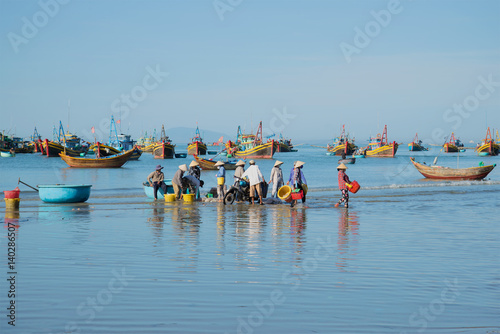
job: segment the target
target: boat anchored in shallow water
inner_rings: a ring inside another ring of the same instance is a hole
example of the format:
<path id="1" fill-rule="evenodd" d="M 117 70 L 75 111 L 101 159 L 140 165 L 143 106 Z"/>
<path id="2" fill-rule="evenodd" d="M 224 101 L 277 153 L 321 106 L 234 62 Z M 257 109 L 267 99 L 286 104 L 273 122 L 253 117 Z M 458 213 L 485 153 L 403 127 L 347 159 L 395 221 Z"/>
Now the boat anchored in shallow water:
<path id="1" fill-rule="evenodd" d="M 387 125 L 385 125 L 382 137 L 379 133 L 375 138 L 371 138 L 368 146 L 364 150 L 365 155 L 368 157 L 394 157 L 397 151 L 399 145 L 394 141 L 391 143 L 388 142 L 387 135 Z"/>
<path id="2" fill-rule="evenodd" d="M 461 152 L 465 152 L 465 149 L 463 149 L 464 145 L 460 140 L 455 138 L 453 131 L 450 138 L 450 140 L 443 145 L 444 151 L 446 153 L 452 153 Z"/>
<path id="3" fill-rule="evenodd" d="M 274 140 L 264 143 L 262 136 L 262 122 L 260 122 L 257 131 L 256 135 L 251 134 L 245 135 L 241 133 L 241 129 L 242 128 L 238 127 L 238 133 L 237 137 L 236 146 L 232 147 L 231 143 L 229 141 L 226 145 L 229 154 L 237 158 L 262 159 L 271 159 L 276 151 L 276 146 Z"/>
<path id="4" fill-rule="evenodd" d="M 336 155 L 352 155 L 358 147 L 354 144 L 354 140 L 349 140 L 349 135 L 345 133 L 345 125 L 343 125 L 341 135 L 338 137 L 334 138 L 332 145 L 328 144 L 327 145 L 327 151 Z"/>
<path id="5" fill-rule="evenodd" d="M 489 126 L 485 138 L 481 143 L 476 149 L 477 152 L 479 156 L 488 156 L 486 155 L 497 156 L 499 153 L 499 148 L 500 148 L 499 144 L 495 142 L 492 138 Z"/>
<path id="6" fill-rule="evenodd" d="M 191 140 L 192 141 L 188 144 L 187 153 L 187 154 L 192 155 L 206 155 L 207 151 L 207 146 L 203 142 L 198 126 L 197 126 L 196 130 L 195 135 Z"/>
<path id="7" fill-rule="evenodd" d="M 175 154 L 175 145 L 172 144 L 172 142 L 168 136 L 166 136 L 165 130 L 163 124 L 162 126 L 161 134 L 160 139 L 160 141 L 154 145 L 153 151 L 153 155 L 155 159 L 170 159 L 174 158 Z"/>
<path id="8" fill-rule="evenodd" d="M 428 151 L 428 148 L 426 148 L 422 145 L 422 141 L 418 139 L 418 133 L 416 133 L 416 135 L 414 139 L 411 143 L 408 144 L 409 151 Z"/>
<path id="9" fill-rule="evenodd" d="M 432 179 L 449 180 L 480 180 L 484 178 L 495 168 L 496 164 L 485 166 L 474 167 L 464 168 L 453 168 L 431 165 L 431 166 L 419 163 L 413 158 L 409 158 L 415 167 L 424 177 Z"/>

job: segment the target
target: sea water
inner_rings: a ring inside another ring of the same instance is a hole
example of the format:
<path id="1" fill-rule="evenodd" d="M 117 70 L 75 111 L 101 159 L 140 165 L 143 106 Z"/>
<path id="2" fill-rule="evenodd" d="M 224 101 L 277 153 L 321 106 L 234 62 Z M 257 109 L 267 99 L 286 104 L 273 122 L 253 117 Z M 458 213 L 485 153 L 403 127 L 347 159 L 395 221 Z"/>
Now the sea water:
<path id="1" fill-rule="evenodd" d="M 430 164 L 438 154 L 438 165 L 467 167 L 498 163 L 499 157 L 478 157 L 473 151 L 445 155 L 435 148 L 428 152 L 408 152 L 402 145 L 395 158 L 366 158 L 348 166 L 347 175 L 361 184 L 361 191 L 351 195 L 349 209 L 332 207 L 340 198 L 337 182 L 338 157 L 325 155 L 325 150 L 303 145 L 298 152 L 276 154 L 275 158 L 283 161 L 283 173 L 287 178 L 294 160 L 306 162 L 303 170 L 310 188 L 306 203 L 293 208 L 288 205 L 251 206 L 246 204 L 192 203 L 153 201 L 144 195 L 142 183 L 157 164 L 163 165 L 166 178 L 171 178 L 180 164 L 189 164 L 190 159 L 156 160 L 148 153 L 118 169 L 72 169 L 58 158 L 48 158 L 35 154 L 19 154 L 14 158 L 0 158 L 0 190 L 13 190 L 19 179 L 29 184 L 92 184 L 91 198 L 84 204 L 47 204 L 40 201 L 35 191 L 22 185 L 20 211 L 0 210 L 5 222 L 0 243 L 2 270 L 0 284 L 0 333 L 423 333 L 500 333 L 500 237 L 499 210 L 500 173 L 497 167 L 484 181 L 430 181 L 423 178 L 410 163 L 409 156 Z M 215 171 L 202 171 L 203 193 L 216 185 Z M 274 160 L 257 160 L 267 181 Z M 232 171 L 228 171 L 227 182 L 231 179 Z"/>

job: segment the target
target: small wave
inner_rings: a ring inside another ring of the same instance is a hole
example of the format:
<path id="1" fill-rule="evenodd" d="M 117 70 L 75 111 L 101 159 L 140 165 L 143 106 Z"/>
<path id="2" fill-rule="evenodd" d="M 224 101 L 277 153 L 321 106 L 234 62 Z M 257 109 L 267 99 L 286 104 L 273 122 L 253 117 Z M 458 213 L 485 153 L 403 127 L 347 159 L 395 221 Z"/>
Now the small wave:
<path id="1" fill-rule="evenodd" d="M 495 181 L 490 180 L 486 181 L 447 181 L 443 182 L 437 181 L 426 181 L 425 183 L 415 184 L 395 184 L 378 186 L 374 186 L 360 187 L 364 190 L 376 190 L 397 189 L 420 188 L 450 187 L 458 187 L 479 186 L 483 186 L 500 185 L 500 181 Z M 338 190 L 337 186 L 332 188 L 310 188 L 307 192 L 317 192 L 332 191 L 336 191 Z"/>

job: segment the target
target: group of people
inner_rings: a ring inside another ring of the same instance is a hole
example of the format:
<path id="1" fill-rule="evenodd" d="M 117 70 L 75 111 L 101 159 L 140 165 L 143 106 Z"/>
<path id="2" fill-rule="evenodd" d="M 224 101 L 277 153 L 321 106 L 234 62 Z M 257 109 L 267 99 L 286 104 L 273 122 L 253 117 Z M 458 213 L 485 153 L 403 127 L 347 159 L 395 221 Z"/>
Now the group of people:
<path id="1" fill-rule="evenodd" d="M 236 168 L 234 174 L 234 186 L 237 186 L 241 180 L 247 180 L 250 187 L 250 197 L 252 206 L 257 199 L 259 204 L 263 205 L 263 191 L 272 183 L 271 197 L 276 198 L 279 190 L 284 184 L 283 172 L 281 168 L 282 162 L 277 160 L 272 168 L 268 184 L 254 160 L 250 160 L 248 169 L 245 170 L 246 161 L 240 160 L 236 163 Z M 199 188 L 203 186 L 204 182 L 200 179 L 201 173 L 198 161 L 193 160 L 188 167 L 186 164 L 180 165 L 172 180 L 172 185 L 177 199 L 180 199 L 184 190 L 188 189 L 199 198 Z M 301 203 L 305 203 L 307 191 L 307 182 L 303 172 L 304 162 L 300 161 L 296 161 L 291 169 L 288 180 L 285 184 L 290 186 L 293 191 L 302 191 Z M 348 188 L 351 182 L 345 171 L 348 169 L 342 162 L 337 168 L 338 174 L 338 185 L 342 195 L 341 199 L 334 206 L 338 207 L 343 203 L 346 208 L 348 207 L 349 195 Z M 157 190 L 162 187 L 164 193 L 167 194 L 167 187 L 164 181 L 163 166 L 157 165 L 156 170 L 147 176 L 149 185 L 153 187 L 155 200 L 157 199 Z M 219 201 L 223 200 L 225 193 L 225 186 L 226 170 L 222 161 L 218 161 L 215 166 L 218 170 L 215 176 L 217 177 L 217 196 Z M 298 199 L 293 199 L 290 203 L 292 207 L 297 203 Z M 188 175 L 184 175 L 187 171 Z"/>

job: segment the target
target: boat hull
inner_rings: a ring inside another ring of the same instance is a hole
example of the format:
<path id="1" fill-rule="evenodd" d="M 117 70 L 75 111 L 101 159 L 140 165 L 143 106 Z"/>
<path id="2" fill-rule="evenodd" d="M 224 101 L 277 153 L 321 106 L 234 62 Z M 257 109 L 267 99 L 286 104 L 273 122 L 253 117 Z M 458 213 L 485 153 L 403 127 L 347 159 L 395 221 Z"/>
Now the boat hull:
<path id="1" fill-rule="evenodd" d="M 118 155 L 98 158 L 74 157 L 67 156 L 63 153 L 60 154 L 62 160 L 66 162 L 70 167 L 79 168 L 119 168 L 125 164 L 130 158 L 134 153 L 133 149 Z"/>
<path id="2" fill-rule="evenodd" d="M 292 147 L 284 143 L 280 142 L 275 142 L 275 152 L 292 152 Z"/>
<path id="3" fill-rule="evenodd" d="M 90 193 L 92 185 L 72 185 L 57 184 L 53 185 L 38 185 L 39 191 L 39 196 L 41 200 L 47 203 L 79 203 L 87 201 L 90 196 Z"/>
<path id="4" fill-rule="evenodd" d="M 65 155 L 72 157 L 77 157 L 81 156 L 81 154 L 86 152 L 83 150 L 75 150 L 67 148 L 60 144 L 52 141 L 45 140 L 42 144 L 43 145 L 44 153 L 47 157 L 58 157 L 60 153 L 64 153 L 65 151 Z"/>
<path id="5" fill-rule="evenodd" d="M 447 143 L 446 142 L 443 146 L 445 154 L 446 153 L 455 153 L 459 151 L 458 147 L 454 145 Z"/>
<path id="6" fill-rule="evenodd" d="M 14 154 L 10 152 L 0 151 L 0 156 L 3 157 L 13 157 L 15 156 L 15 152 Z"/>
<path id="7" fill-rule="evenodd" d="M 345 144 L 336 145 L 336 146 L 328 148 L 327 151 L 335 154 L 340 156 L 344 153 L 347 155 L 351 155 L 355 152 L 356 148 L 356 147 L 354 144 L 350 143 L 347 144 L 347 150 Z"/>
<path id="8" fill-rule="evenodd" d="M 217 161 L 210 160 L 201 158 L 195 155 L 194 157 L 195 159 L 199 164 L 201 169 L 206 170 L 217 170 L 217 166 L 216 168 L 215 165 Z M 225 162 L 223 167 L 227 170 L 235 170 L 237 166 L 236 167 L 236 162 Z"/>
<path id="9" fill-rule="evenodd" d="M 428 151 L 428 149 L 418 144 L 419 143 L 411 142 L 413 143 L 409 143 L 408 146 L 409 151 Z"/>
<path id="10" fill-rule="evenodd" d="M 489 142 L 479 147 L 476 151 L 477 151 L 479 155 L 482 153 L 488 153 L 489 155 L 496 156 L 499 154 L 499 150 L 500 146 L 497 144 L 493 142 Z"/>
<path id="11" fill-rule="evenodd" d="M 147 197 L 153 199 L 154 199 L 154 188 L 151 186 L 146 182 L 144 182 L 143 185 L 144 191 Z M 163 181 L 166 184 L 167 188 L 167 194 L 175 194 L 174 189 L 172 185 L 171 179 L 167 179 Z M 165 194 L 161 186 L 158 190 L 158 194 L 157 192 L 158 197 L 164 197 Z"/>
<path id="12" fill-rule="evenodd" d="M 153 153 L 155 159 L 170 159 L 174 158 L 175 153 L 175 149 L 174 145 L 169 144 L 165 143 L 159 143 L 154 146 Z"/>
<path id="13" fill-rule="evenodd" d="M 129 161 L 133 160 L 137 160 L 141 157 L 142 153 L 142 151 L 140 149 L 136 148 L 134 148 L 134 152 L 133 153 L 129 159 Z"/>
<path id="14" fill-rule="evenodd" d="M 390 143 L 392 144 L 382 146 L 372 150 L 367 150 L 366 152 L 366 156 L 369 157 L 394 157 L 396 153 L 398 148 L 398 144 L 396 143 Z"/>
<path id="15" fill-rule="evenodd" d="M 234 153 L 234 157 L 238 158 L 259 159 L 272 159 L 273 156 L 276 150 L 276 145 L 275 147 L 274 141 L 259 145 L 253 148 L 242 151 L 237 151 Z"/>
<path id="16" fill-rule="evenodd" d="M 122 152 L 121 151 L 113 147 L 103 144 L 99 144 L 99 153 L 101 157 L 111 156 L 114 155 L 119 154 Z M 97 154 L 96 149 L 97 151 L 97 145 L 92 145 L 91 147 L 90 145 L 89 152 L 90 150 L 94 151 L 94 154 Z"/>
<path id="17" fill-rule="evenodd" d="M 437 166 L 429 166 L 425 165 L 415 162 L 413 158 L 411 158 L 411 161 L 415 167 L 424 177 L 432 179 L 449 180 L 480 180 L 484 178 L 493 170 L 496 165 L 492 165 L 457 169 L 445 167 Z"/>
<path id="18" fill-rule="evenodd" d="M 190 155 L 206 155 L 207 153 L 207 146 L 204 144 L 199 142 L 195 142 L 188 145 L 187 154 Z"/>

